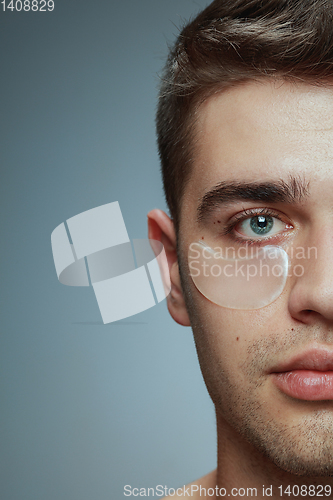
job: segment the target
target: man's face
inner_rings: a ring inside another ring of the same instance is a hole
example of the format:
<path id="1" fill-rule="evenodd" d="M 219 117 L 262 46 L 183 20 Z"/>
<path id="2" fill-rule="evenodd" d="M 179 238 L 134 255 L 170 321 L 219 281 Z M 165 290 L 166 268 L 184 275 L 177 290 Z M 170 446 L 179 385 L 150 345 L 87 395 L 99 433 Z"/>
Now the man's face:
<path id="1" fill-rule="evenodd" d="M 180 270 L 201 366 L 208 389 L 215 404 L 220 428 L 243 438 L 284 470 L 295 474 L 318 475 L 333 474 L 333 390 L 331 386 L 333 363 L 333 88 L 266 80 L 260 83 L 248 83 L 209 98 L 200 109 L 196 126 L 197 144 L 192 174 L 186 186 L 180 221 Z M 304 269 L 303 276 L 290 276 L 282 293 L 273 303 L 260 309 L 242 310 L 223 308 L 207 300 L 197 289 L 189 276 L 187 256 L 190 244 L 203 239 L 216 248 L 228 244 L 246 244 L 247 239 L 251 240 L 251 246 L 274 245 L 289 249 L 317 247 L 317 257 L 305 258 L 300 262 Z M 224 198 L 225 190 L 216 195 L 220 183 L 229 184 L 231 191 L 238 185 L 264 185 L 289 186 L 288 196 L 274 197 L 270 187 L 264 198 L 248 199 L 238 194 Z M 249 222 L 256 213 L 269 215 L 276 225 L 264 235 L 256 234 Z M 214 192 L 211 203 L 202 203 L 208 192 Z M 321 370 L 326 381 L 320 382 Z"/>

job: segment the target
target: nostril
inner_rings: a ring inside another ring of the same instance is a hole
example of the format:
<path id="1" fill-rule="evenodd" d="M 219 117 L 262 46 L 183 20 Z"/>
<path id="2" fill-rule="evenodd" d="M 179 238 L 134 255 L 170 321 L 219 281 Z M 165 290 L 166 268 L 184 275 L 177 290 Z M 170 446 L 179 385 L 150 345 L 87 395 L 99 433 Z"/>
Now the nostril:
<path id="1" fill-rule="evenodd" d="M 313 317 L 316 315 L 316 311 L 310 309 L 306 309 L 302 311 L 302 315 L 303 321 L 308 321 Z"/>

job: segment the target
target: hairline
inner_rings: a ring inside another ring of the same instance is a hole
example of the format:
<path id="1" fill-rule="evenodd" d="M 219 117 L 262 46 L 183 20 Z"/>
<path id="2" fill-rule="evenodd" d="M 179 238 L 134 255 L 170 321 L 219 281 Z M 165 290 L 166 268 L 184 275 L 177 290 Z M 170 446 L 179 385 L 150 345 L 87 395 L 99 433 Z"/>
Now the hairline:
<path id="1" fill-rule="evenodd" d="M 187 115 L 184 125 L 185 132 L 183 136 L 189 138 L 189 143 L 187 146 L 187 150 L 191 157 L 188 161 L 187 168 L 187 172 L 183 180 L 179 197 L 176 208 L 177 215 L 176 219 L 173 218 L 177 239 L 178 241 L 182 217 L 182 209 L 186 188 L 191 177 L 194 167 L 195 156 L 198 151 L 197 147 L 199 143 L 199 130 L 196 130 L 196 126 L 202 106 L 211 98 L 218 96 L 226 92 L 232 88 L 237 88 L 252 82 L 261 83 L 265 83 L 271 81 L 295 84 L 307 84 L 316 87 L 331 87 L 333 90 L 333 71 L 332 78 L 328 79 L 318 78 L 320 79 L 313 78 L 313 75 L 304 75 L 302 79 L 300 76 L 278 74 L 276 75 L 263 75 L 258 72 L 258 76 L 245 78 L 223 84 L 217 85 L 205 91 L 196 93 L 190 107 L 190 111 Z"/>

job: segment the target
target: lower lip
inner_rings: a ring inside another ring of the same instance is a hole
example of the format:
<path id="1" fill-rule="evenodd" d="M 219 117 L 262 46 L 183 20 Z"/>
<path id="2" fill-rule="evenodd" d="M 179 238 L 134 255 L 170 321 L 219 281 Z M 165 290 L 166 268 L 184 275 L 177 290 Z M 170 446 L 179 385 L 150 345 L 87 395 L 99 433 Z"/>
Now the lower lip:
<path id="1" fill-rule="evenodd" d="M 274 381 L 278 388 L 287 395 L 297 399 L 310 401 L 329 400 L 333 400 L 333 371 L 323 371 L 301 370 L 291 370 L 293 371 L 278 373 L 274 373 Z"/>

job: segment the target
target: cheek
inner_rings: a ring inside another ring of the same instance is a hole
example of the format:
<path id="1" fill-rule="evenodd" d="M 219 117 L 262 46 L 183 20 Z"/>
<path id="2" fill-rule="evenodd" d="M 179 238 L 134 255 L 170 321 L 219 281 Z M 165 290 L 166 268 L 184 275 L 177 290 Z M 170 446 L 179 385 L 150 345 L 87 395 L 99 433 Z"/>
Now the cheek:
<path id="1" fill-rule="evenodd" d="M 264 308 L 253 310 L 241 310 L 225 308 L 214 304 L 205 298 L 200 296 L 196 302 L 194 307 L 196 318 L 194 327 L 199 325 L 209 343 L 211 343 L 227 347 L 234 348 L 237 342 L 252 342 L 265 333 L 269 327 L 276 323 L 277 317 L 281 317 L 281 311 L 271 305 Z"/>
<path id="2" fill-rule="evenodd" d="M 238 366 L 243 363 L 246 356 L 247 350 L 249 326 L 242 311 L 237 311 L 224 308 L 215 305 L 205 299 L 200 298 L 195 305 L 195 319 L 192 323 L 193 331 L 201 367 L 205 380 L 218 380 L 222 375 L 226 376 L 238 371 Z"/>
<path id="3" fill-rule="evenodd" d="M 252 347 L 257 343 L 273 337 L 278 338 L 285 329 L 287 322 L 287 314 L 283 315 L 283 310 L 286 311 L 285 301 L 281 300 L 261 309 L 248 311 L 234 310 L 220 307 L 197 295 L 194 306 L 194 316 L 192 325 L 200 363 L 203 374 L 207 384 L 213 386 L 219 383 L 222 379 L 230 384 L 245 384 L 249 382 L 248 375 L 248 368 L 251 364 L 256 354 Z M 258 366 L 258 373 L 253 375 L 260 377 L 262 374 Z"/>

